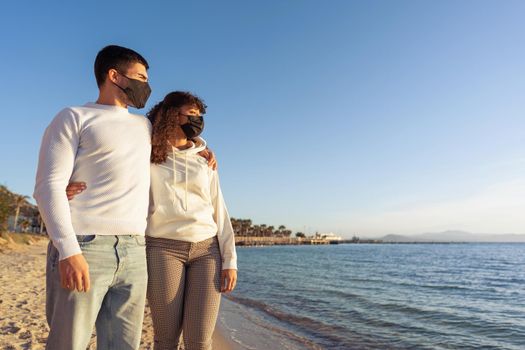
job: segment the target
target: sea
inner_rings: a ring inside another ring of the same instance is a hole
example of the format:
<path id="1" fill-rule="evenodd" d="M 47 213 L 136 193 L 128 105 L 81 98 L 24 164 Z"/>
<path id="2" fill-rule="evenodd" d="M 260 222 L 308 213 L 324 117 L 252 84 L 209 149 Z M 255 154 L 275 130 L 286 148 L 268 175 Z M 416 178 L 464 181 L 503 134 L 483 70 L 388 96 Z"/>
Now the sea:
<path id="1" fill-rule="evenodd" d="M 236 290 L 223 299 L 219 323 L 239 349 L 290 350 L 303 349 L 525 349 L 525 243 L 466 243 L 462 244 L 350 244 L 309 246 L 238 247 L 239 280 Z"/>

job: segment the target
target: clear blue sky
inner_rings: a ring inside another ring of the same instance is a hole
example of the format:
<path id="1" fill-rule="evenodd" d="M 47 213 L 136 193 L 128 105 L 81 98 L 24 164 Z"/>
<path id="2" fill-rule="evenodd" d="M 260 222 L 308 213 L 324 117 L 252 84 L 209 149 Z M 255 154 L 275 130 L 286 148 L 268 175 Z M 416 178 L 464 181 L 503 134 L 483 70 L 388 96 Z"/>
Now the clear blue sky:
<path id="1" fill-rule="evenodd" d="M 283 224 L 295 231 L 331 231 L 344 235 L 372 236 L 393 233 L 411 233 L 457 229 L 490 233 L 525 233 L 525 20 L 525 1 L 311 1 L 271 0 L 263 1 L 92 1 L 86 2 L 20 1 L 3 3 L 0 18 L 0 42 L 2 62 L 0 152 L 0 182 L 17 192 L 31 196 L 40 141 L 45 127 L 61 108 L 96 100 L 97 92 L 92 66 L 97 51 L 109 43 L 133 48 L 148 58 L 153 93 L 145 110 L 172 90 L 183 89 L 198 93 L 209 105 L 204 136 L 218 155 L 222 186 L 232 216 L 277 226 Z"/>

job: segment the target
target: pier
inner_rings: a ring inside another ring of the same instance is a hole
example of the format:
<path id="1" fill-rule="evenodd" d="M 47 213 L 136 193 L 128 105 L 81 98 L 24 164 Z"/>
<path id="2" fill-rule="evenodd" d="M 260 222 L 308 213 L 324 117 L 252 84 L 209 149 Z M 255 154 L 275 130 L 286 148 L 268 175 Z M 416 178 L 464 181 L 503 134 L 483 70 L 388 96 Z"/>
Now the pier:
<path id="1" fill-rule="evenodd" d="M 262 246 L 285 245 L 319 245 L 336 244 L 339 242 L 334 242 L 326 239 L 320 238 L 312 238 L 272 237 L 263 237 L 241 236 L 235 236 L 235 242 L 237 246 Z"/>
<path id="2" fill-rule="evenodd" d="M 351 243 L 355 244 L 372 243 L 384 243 L 380 240 L 364 239 L 338 240 L 331 240 L 323 238 L 307 237 L 264 237 L 242 236 L 235 236 L 235 242 L 237 246 L 263 246 L 286 245 L 317 245 L 340 244 L 347 244 Z"/>

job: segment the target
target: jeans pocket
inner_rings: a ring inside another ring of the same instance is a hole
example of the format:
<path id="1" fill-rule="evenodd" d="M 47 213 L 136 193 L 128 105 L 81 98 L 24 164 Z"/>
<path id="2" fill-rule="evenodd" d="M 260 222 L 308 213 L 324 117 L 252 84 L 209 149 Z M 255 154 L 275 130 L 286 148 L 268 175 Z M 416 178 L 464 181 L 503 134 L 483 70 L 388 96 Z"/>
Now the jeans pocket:
<path id="1" fill-rule="evenodd" d="M 145 246 L 146 244 L 146 240 L 145 236 L 140 235 L 136 235 L 135 237 L 136 243 L 140 246 Z"/>
<path id="2" fill-rule="evenodd" d="M 79 244 L 81 247 L 84 246 L 88 245 L 95 241 L 97 237 L 97 235 L 76 235 L 77 240 Z"/>

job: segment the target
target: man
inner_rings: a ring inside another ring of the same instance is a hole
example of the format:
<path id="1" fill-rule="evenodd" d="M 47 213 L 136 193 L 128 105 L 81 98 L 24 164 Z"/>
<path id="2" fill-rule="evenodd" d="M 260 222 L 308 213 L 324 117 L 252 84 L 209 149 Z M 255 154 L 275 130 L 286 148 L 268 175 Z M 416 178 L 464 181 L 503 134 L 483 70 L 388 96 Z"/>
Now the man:
<path id="1" fill-rule="evenodd" d="M 146 227 L 149 198 L 150 138 L 151 126 L 145 117 L 128 113 L 127 107 L 143 108 L 151 92 L 148 82 L 148 63 L 140 54 L 128 48 L 112 45 L 102 49 L 95 59 L 95 75 L 99 91 L 98 101 L 79 107 L 67 108 L 58 113 L 46 130 L 41 145 L 34 196 L 44 219 L 51 241 L 48 248 L 46 279 L 46 314 L 50 329 L 46 348 L 52 350 L 86 349 L 95 325 L 97 332 L 97 349 L 139 349 L 147 282 L 144 232 Z M 65 190 L 68 182 L 82 181 L 88 184 L 87 189 L 69 202 Z"/>

